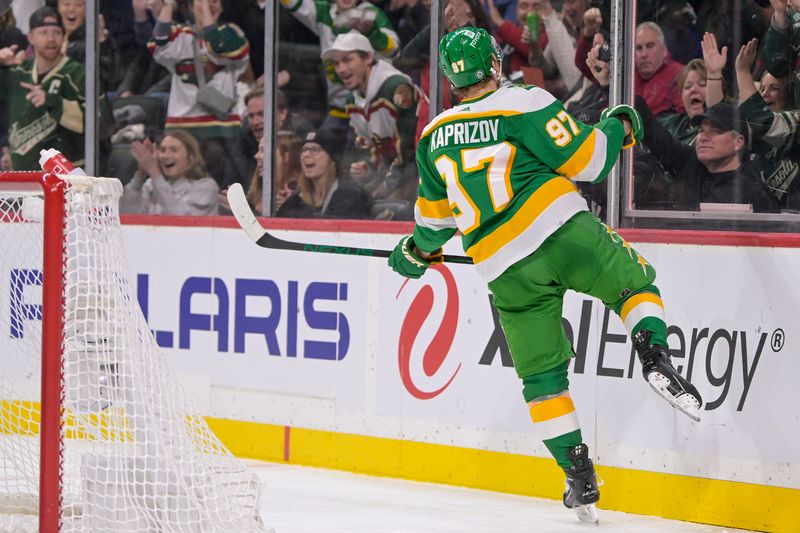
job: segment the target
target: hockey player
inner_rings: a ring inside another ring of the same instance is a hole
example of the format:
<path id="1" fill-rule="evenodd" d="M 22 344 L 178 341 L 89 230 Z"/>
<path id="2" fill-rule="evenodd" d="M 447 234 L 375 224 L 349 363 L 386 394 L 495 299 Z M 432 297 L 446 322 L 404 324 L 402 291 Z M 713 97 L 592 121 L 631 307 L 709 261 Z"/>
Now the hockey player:
<path id="1" fill-rule="evenodd" d="M 621 105 L 606 109 L 595 128 L 575 120 L 552 95 L 538 87 L 522 85 L 499 88 L 501 53 L 486 30 L 464 27 L 445 35 L 439 44 L 439 67 L 463 98 L 460 104 L 440 114 L 424 129 L 417 151 L 420 182 L 413 234 L 403 237 L 389 258 L 390 267 L 405 277 L 419 278 L 431 264 L 441 263 L 442 245 L 460 229 L 465 250 L 490 288 L 534 424 L 549 451 L 566 473 L 565 506 L 575 509 L 581 521 L 597 522 L 598 485 L 568 389 L 568 361 L 574 354 L 562 326 L 563 295 L 569 288 L 595 297 L 619 315 L 631 336 L 643 368 L 644 377 L 656 391 L 678 409 L 697 421 L 702 401 L 698 391 L 673 368 L 667 347 L 664 313 L 652 266 L 615 232 L 592 215 L 573 181 L 600 182 L 611 169 L 622 148 L 631 148 L 642 134 L 640 117 L 631 106 Z"/>

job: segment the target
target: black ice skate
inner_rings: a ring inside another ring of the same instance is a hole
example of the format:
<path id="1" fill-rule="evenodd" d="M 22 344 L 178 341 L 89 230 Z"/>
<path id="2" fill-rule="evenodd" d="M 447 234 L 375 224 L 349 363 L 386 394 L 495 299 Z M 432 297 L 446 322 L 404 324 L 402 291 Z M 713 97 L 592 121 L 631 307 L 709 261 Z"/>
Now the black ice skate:
<path id="1" fill-rule="evenodd" d="M 665 346 L 651 345 L 650 340 L 651 332 L 642 330 L 634 336 L 633 343 L 642 365 L 644 378 L 658 394 L 664 398 L 674 407 L 696 421 L 700 421 L 699 412 L 703 402 L 698 390 L 687 380 L 680 375 L 672 365 L 668 350 Z"/>
<path id="2" fill-rule="evenodd" d="M 566 507 L 575 510 L 578 518 L 581 522 L 599 524 L 599 516 L 595 505 L 599 498 L 598 483 L 593 463 L 588 456 L 588 448 L 584 443 L 571 448 L 567 453 L 572 466 L 564 470 L 566 474 L 566 487 L 563 497 L 563 502 Z"/>

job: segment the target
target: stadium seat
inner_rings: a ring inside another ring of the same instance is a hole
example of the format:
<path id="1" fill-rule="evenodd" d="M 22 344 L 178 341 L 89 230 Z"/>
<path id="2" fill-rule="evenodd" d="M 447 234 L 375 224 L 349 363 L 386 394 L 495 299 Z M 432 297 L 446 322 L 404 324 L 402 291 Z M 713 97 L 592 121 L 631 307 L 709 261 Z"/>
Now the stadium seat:
<path id="1" fill-rule="evenodd" d="M 374 202 L 370 210 L 370 218 L 382 220 L 413 220 L 414 216 L 413 207 L 414 203 L 404 200 L 379 200 Z"/>
<path id="2" fill-rule="evenodd" d="M 117 129 L 131 124 L 130 120 L 142 120 L 145 127 L 145 131 L 148 136 L 155 137 L 163 131 L 166 118 L 166 109 L 163 100 L 157 97 L 138 95 L 130 95 L 132 96 L 121 97 L 114 100 L 113 105 L 115 120 L 123 119 L 123 123 L 117 123 Z M 137 107 L 144 111 L 144 117 L 139 112 L 135 113 L 132 111 L 138 111 Z"/>
<path id="3" fill-rule="evenodd" d="M 131 144 L 113 144 L 107 161 L 105 174 L 109 177 L 119 178 L 124 185 L 130 180 L 137 168 L 138 163 L 131 153 Z"/>

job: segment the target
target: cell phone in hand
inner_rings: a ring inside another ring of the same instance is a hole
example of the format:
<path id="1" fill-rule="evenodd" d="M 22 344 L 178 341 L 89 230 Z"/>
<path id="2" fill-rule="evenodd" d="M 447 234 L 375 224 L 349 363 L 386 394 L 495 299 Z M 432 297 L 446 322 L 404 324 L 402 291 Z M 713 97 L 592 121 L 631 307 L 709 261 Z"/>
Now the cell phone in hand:
<path id="1" fill-rule="evenodd" d="M 609 41 L 603 42 L 598 51 L 598 59 L 606 63 L 610 63 L 611 59 L 611 50 Z M 596 72 L 601 72 L 602 68 L 597 64 L 594 68 Z"/>
<path id="2" fill-rule="evenodd" d="M 604 62 L 609 63 L 612 57 L 610 44 L 607 40 L 600 46 L 599 50 L 598 59 Z"/>

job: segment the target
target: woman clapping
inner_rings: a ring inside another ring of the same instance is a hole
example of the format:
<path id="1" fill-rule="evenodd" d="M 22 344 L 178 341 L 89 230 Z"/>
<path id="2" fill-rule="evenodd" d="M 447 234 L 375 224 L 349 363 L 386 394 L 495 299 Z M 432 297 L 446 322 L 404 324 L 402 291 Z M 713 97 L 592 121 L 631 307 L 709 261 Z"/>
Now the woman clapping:
<path id="1" fill-rule="evenodd" d="M 123 213 L 177 215 L 217 215 L 219 210 L 219 187 L 214 179 L 206 175 L 205 164 L 200 152 L 199 145 L 192 135 L 184 131 L 176 130 L 165 134 L 156 145 L 148 139 L 142 142 L 134 142 L 131 149 L 132 154 L 138 163 L 138 168 L 130 182 L 126 184 L 120 205 Z"/>

